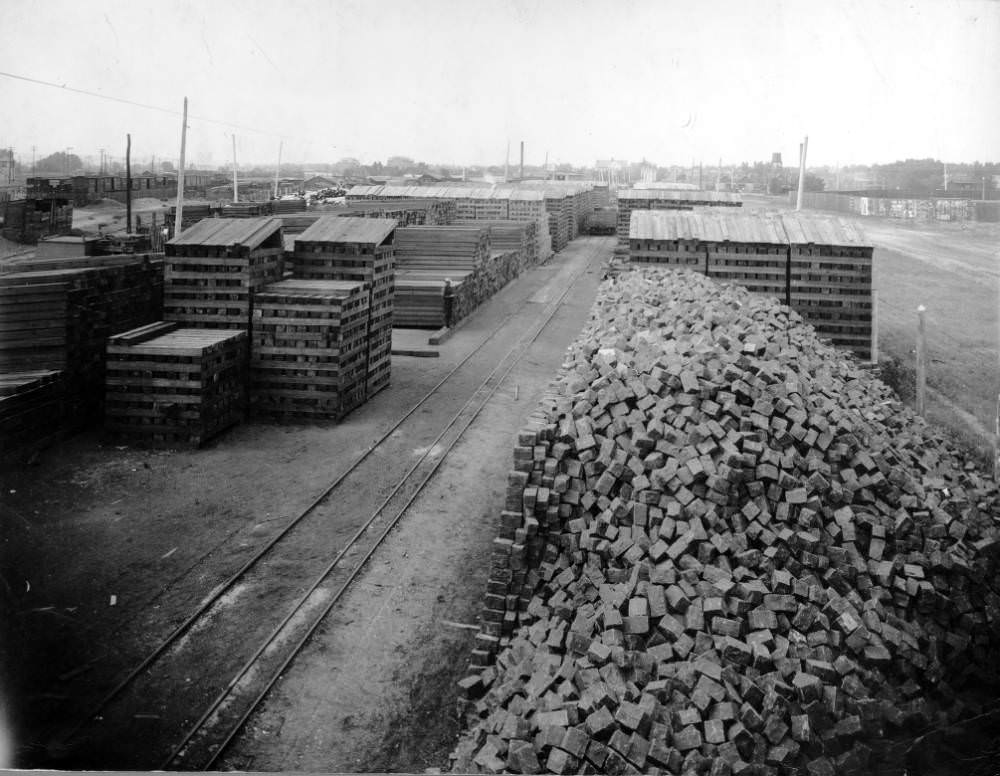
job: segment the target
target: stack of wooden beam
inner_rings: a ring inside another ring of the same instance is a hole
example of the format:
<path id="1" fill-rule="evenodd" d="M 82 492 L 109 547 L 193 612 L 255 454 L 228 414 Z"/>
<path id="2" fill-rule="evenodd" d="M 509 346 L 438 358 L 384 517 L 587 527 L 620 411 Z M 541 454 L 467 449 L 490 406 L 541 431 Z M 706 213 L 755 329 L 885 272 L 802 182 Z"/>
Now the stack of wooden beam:
<path id="1" fill-rule="evenodd" d="M 269 212 L 273 215 L 302 213 L 307 210 L 306 200 L 303 197 L 289 200 L 275 200 L 269 203 Z M 227 215 L 236 215 L 236 213 L 227 213 Z"/>
<path id="2" fill-rule="evenodd" d="M 271 415 L 299 417 L 339 418 L 365 401 L 368 351 L 369 295 L 363 283 L 352 281 L 291 279 L 270 285 L 258 293 L 255 301 L 251 367 L 251 397 L 255 411 Z"/>
<path id="3" fill-rule="evenodd" d="M 162 316 L 163 262 L 145 256 L 104 257 L 99 263 L 103 266 L 79 266 L 90 261 L 90 256 L 67 259 L 47 259 L 20 264 L 21 271 L 0 275 L 0 372 L 8 376 L 45 370 L 63 370 L 67 384 L 67 399 L 71 417 L 79 421 L 99 412 L 103 393 L 105 342 L 112 333 L 157 320 Z"/>
<path id="4" fill-rule="evenodd" d="M 107 349 L 106 429 L 113 434 L 148 444 L 187 444 L 198 446 L 244 417 L 247 392 L 248 335 L 242 331 L 181 328 L 179 324 L 160 322 L 119 334 L 109 339 Z"/>
<path id="5" fill-rule="evenodd" d="M 284 250 L 280 221 L 270 218 L 222 218 L 203 220 L 166 244 L 164 319 L 196 328 L 225 328 L 250 331 L 254 293 L 259 289 L 282 278 Z"/>
<path id="6" fill-rule="evenodd" d="M 451 281 L 453 294 L 452 323 L 456 323 L 472 312 L 478 303 L 473 293 L 473 285 L 468 280 L 472 273 L 457 272 L 446 275 L 441 272 L 426 270 L 397 270 L 396 277 L 394 326 L 401 328 L 423 328 L 438 329 L 446 325 L 443 303 L 443 296 L 446 278 Z"/>
<path id="7" fill-rule="evenodd" d="M 399 269 L 427 269 L 443 271 L 477 272 L 488 260 L 490 249 L 490 227 L 479 225 L 466 226 L 412 227 L 398 229 L 396 244 L 396 264 Z"/>
<path id="8" fill-rule="evenodd" d="M 557 252 L 563 249 L 568 243 L 570 239 L 570 220 L 569 209 L 566 204 L 566 198 L 558 191 L 546 191 L 545 196 L 545 205 L 549 223 L 549 230 L 551 237 L 553 250 Z"/>
<path id="9" fill-rule="evenodd" d="M 43 370 L 36 372 L 26 372 L 11 374 L 0 374 L 0 463 L 6 463 L 25 458 L 59 434 L 63 428 L 67 409 L 66 384 L 63 371 Z"/>
<path id="10" fill-rule="evenodd" d="M 854 223 L 837 218 L 826 218 L 802 214 L 785 214 L 781 218 L 790 248 L 789 259 L 789 304 L 823 336 L 828 338 L 836 345 L 849 348 L 864 360 L 871 360 L 873 313 L 872 270 L 873 247 Z"/>
<path id="11" fill-rule="evenodd" d="M 396 222 L 392 219 L 328 216 L 319 219 L 295 239 L 292 257 L 294 278 L 304 279 L 353 281 L 362 283 L 369 296 L 369 313 L 366 336 L 368 349 L 367 358 L 366 399 L 370 397 L 389 384 L 391 369 L 391 343 L 394 301 L 394 243 L 397 235 Z"/>
<path id="12" fill-rule="evenodd" d="M 239 202 L 237 203 L 230 203 L 223 206 L 222 215 L 227 218 L 255 218 L 270 214 L 272 205 L 268 202 Z"/>
<path id="13" fill-rule="evenodd" d="M 498 220 L 457 220 L 454 225 L 461 226 L 476 226 L 487 225 L 490 229 L 490 241 L 492 249 L 503 251 L 514 250 L 519 252 L 522 256 L 523 266 L 528 267 L 535 266 L 539 260 L 539 247 L 537 238 L 538 226 L 537 222 L 532 221 Z"/>

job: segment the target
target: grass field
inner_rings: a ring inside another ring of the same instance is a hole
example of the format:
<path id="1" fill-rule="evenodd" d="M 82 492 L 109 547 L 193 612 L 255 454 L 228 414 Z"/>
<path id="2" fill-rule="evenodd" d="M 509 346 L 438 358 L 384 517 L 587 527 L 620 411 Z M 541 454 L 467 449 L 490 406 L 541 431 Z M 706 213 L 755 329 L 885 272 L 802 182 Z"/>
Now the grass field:
<path id="1" fill-rule="evenodd" d="M 905 380 L 915 366 L 918 305 L 926 306 L 928 417 L 987 449 L 994 428 L 1000 377 L 1000 224 L 910 224 L 886 219 L 863 219 L 860 223 L 876 247 L 873 285 L 877 288 L 880 360 L 895 360 Z M 913 397 L 904 384 L 900 392 L 905 400 Z"/>

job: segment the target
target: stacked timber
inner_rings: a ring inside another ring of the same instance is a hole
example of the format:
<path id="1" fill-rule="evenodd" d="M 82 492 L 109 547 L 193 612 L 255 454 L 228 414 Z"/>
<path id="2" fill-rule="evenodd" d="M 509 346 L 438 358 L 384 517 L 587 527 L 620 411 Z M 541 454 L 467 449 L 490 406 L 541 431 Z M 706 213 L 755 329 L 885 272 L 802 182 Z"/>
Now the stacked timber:
<path id="1" fill-rule="evenodd" d="M 271 214 L 272 207 L 270 202 L 239 202 L 225 204 L 222 209 L 222 216 L 226 218 L 257 218 Z"/>
<path id="2" fill-rule="evenodd" d="M 184 203 L 182 215 L 183 221 L 180 231 L 184 231 L 205 218 L 210 218 L 218 214 L 220 209 L 208 204 L 192 204 Z M 168 214 L 165 218 L 165 224 L 172 234 L 176 234 L 176 206 L 172 206 Z"/>
<path id="3" fill-rule="evenodd" d="M 272 218 L 221 218 L 203 220 L 165 244 L 166 262 L 164 300 L 164 319 L 195 328 L 222 328 L 250 330 L 254 295 L 257 290 L 282 278 L 284 250 L 280 221 Z"/>
<path id="4" fill-rule="evenodd" d="M 549 232 L 551 236 L 552 247 L 555 252 L 562 250 L 568 243 L 570 239 L 570 226 L 572 202 L 567 202 L 568 198 L 564 196 L 560 191 L 544 191 L 546 213 L 549 221 Z"/>
<path id="5" fill-rule="evenodd" d="M 469 675 L 459 683 L 473 724 L 453 754 L 457 772 L 817 775 L 866 772 L 896 736 L 976 715 L 979 697 L 995 697 L 1000 677 L 1000 494 L 995 484 L 899 402 L 889 388 L 820 340 L 798 314 L 765 297 L 691 273 L 642 268 L 602 286 L 588 327 L 572 347 L 552 391 L 519 436 L 493 551 L 482 626 Z"/>
<path id="6" fill-rule="evenodd" d="M 64 426 L 67 409 L 67 385 L 62 371 L 44 370 L 38 372 L 0 373 L 0 464 L 12 462 L 27 457 L 60 433 Z"/>
<path id="7" fill-rule="evenodd" d="M 395 304 L 393 326 L 401 328 L 422 328 L 437 329 L 446 326 L 443 301 L 446 280 L 450 280 L 453 294 L 452 323 L 456 323 L 474 311 L 478 303 L 473 290 L 473 284 L 469 280 L 472 274 L 460 272 L 447 274 L 431 270 L 396 270 Z"/>
<path id="8" fill-rule="evenodd" d="M 426 269 L 474 272 L 481 268 L 488 259 L 490 251 L 490 228 L 479 224 L 470 226 L 411 227 L 398 230 L 396 244 L 396 264 L 401 269 Z"/>
<path id="9" fill-rule="evenodd" d="M 284 200 L 285 199 L 275 200 L 268 203 L 269 209 L 269 214 L 279 215 L 280 214 L 287 214 L 304 213 L 307 209 L 307 204 L 305 198 L 299 198 Z M 237 215 L 234 213 L 227 213 L 227 215 Z"/>
<path id="10" fill-rule="evenodd" d="M 633 211 L 630 222 L 629 263 L 680 266 L 703 272 L 719 280 L 737 283 L 756 293 L 773 296 L 791 305 L 823 336 L 867 362 L 872 356 L 873 301 L 872 294 L 872 246 L 856 226 L 840 219 L 800 213 L 779 217 L 720 209 L 716 211 Z"/>
<path id="11" fill-rule="evenodd" d="M 369 309 L 369 294 L 363 283 L 353 281 L 292 279 L 266 286 L 255 299 L 251 368 L 251 398 L 255 412 L 281 417 L 339 418 L 362 403 L 366 397 Z"/>
<path id="12" fill-rule="evenodd" d="M 393 219 L 326 216 L 319 219 L 295 239 L 292 261 L 294 277 L 298 279 L 360 281 L 369 296 L 366 342 L 367 381 L 365 398 L 369 398 L 389 384 L 391 369 L 391 341 L 393 321 L 396 223 Z"/>
<path id="13" fill-rule="evenodd" d="M 103 395 L 105 342 L 112 333 L 159 319 L 162 313 L 163 261 L 133 255 L 93 260 L 100 266 L 89 266 L 90 257 L 30 261 L 19 265 L 20 271 L 0 275 L 0 373 L 7 375 L 25 372 L 60 370 L 64 372 L 70 418 L 80 422 L 99 410 Z"/>
<path id="14" fill-rule="evenodd" d="M 850 349 L 864 360 L 871 360 L 873 311 L 872 273 L 873 247 L 856 225 L 842 219 L 799 214 L 785 214 L 781 218 L 789 245 L 789 304 L 823 336 L 830 339 L 833 344 Z"/>
<path id="15" fill-rule="evenodd" d="M 518 251 L 523 257 L 523 266 L 528 267 L 535 266 L 539 261 L 539 246 L 537 237 L 538 227 L 537 221 L 518 221 L 506 219 L 500 220 L 480 220 L 459 220 L 455 221 L 455 226 L 489 226 L 491 249 L 504 251 L 511 250 Z"/>
<path id="16" fill-rule="evenodd" d="M 105 428 L 112 434 L 151 445 L 188 444 L 198 446 L 242 419 L 245 412 L 247 391 L 248 335 L 243 331 L 182 328 L 177 323 L 159 322 L 110 337 L 107 347 L 106 412 Z"/>

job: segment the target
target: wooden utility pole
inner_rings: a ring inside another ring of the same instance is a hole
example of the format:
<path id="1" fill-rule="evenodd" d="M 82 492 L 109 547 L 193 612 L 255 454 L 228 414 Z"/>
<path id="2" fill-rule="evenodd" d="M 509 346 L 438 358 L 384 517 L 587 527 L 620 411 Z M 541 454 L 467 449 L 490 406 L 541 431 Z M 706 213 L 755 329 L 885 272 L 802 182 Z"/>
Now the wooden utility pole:
<path id="1" fill-rule="evenodd" d="M 926 400 L 926 350 L 925 327 L 925 307 L 921 305 L 917 307 L 918 319 L 918 327 L 916 351 L 916 410 L 919 415 L 924 416 Z"/>
<path id="2" fill-rule="evenodd" d="M 174 226 L 174 238 L 182 232 L 183 216 L 184 183 L 187 121 L 188 102 L 185 96 L 183 103 L 183 113 L 180 154 L 178 174 L 178 184 L 176 206 L 176 216 Z"/>
<path id="3" fill-rule="evenodd" d="M 280 169 L 282 151 L 283 141 L 279 140 L 278 160 L 277 165 L 275 176 L 274 185 L 274 198 L 277 199 L 278 197 L 278 193 Z"/>
<path id="4" fill-rule="evenodd" d="M 506 152 L 504 174 L 504 181 L 506 184 L 509 180 L 509 164 L 510 142 L 508 138 Z"/>
<path id="5" fill-rule="evenodd" d="M 997 408 L 995 422 L 994 451 L 994 481 L 1000 483 L 1000 395 L 998 395 Z"/>
<path id="6" fill-rule="evenodd" d="M 796 212 L 802 209 L 804 190 L 804 181 L 808 143 L 808 136 L 806 136 L 803 143 L 800 146 L 800 163 L 798 189 L 796 207 Z"/>
<path id="7" fill-rule="evenodd" d="M 233 202 L 238 204 L 238 177 L 237 168 L 236 145 L 236 137 L 234 133 L 232 136 L 233 158 Z"/>
<path id="8" fill-rule="evenodd" d="M 524 180 L 524 142 L 523 139 L 520 143 L 520 169 L 519 176 L 520 180 Z"/>
<path id="9" fill-rule="evenodd" d="M 131 142 L 130 134 L 127 134 L 126 163 L 126 234 L 131 233 L 132 215 L 131 201 L 132 183 L 130 160 Z"/>

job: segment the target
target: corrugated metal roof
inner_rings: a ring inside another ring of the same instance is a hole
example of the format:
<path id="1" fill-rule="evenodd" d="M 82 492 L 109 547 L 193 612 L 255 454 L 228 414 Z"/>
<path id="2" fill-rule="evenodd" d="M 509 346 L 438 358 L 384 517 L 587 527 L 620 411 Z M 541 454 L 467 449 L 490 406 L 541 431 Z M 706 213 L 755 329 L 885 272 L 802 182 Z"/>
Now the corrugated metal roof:
<path id="1" fill-rule="evenodd" d="M 853 223 L 841 218 L 803 213 L 778 215 L 762 213 L 746 213 L 728 208 L 696 211 L 672 210 L 635 210 L 631 212 L 629 239 L 667 241 L 733 242 L 775 245 L 815 244 L 837 246 L 857 245 L 870 246 L 860 229 Z"/>
<path id="2" fill-rule="evenodd" d="M 204 219 L 185 230 L 181 234 L 169 241 L 169 245 L 199 245 L 219 247 L 229 247 L 238 243 L 249 248 L 255 248 L 282 227 L 280 220 L 268 217 L 261 218 L 210 218 Z"/>
<path id="3" fill-rule="evenodd" d="M 356 217 L 346 217 L 333 215 L 319 218 L 296 238 L 296 242 L 341 242 L 379 244 L 396 228 L 398 222 L 394 219 Z"/>
<path id="4" fill-rule="evenodd" d="M 787 245 L 787 240 L 780 221 L 776 217 L 762 214 L 744 214 L 723 209 L 700 211 L 644 210 L 631 211 L 629 239 L 654 240 L 663 241 L 670 240 L 712 242 L 732 242 L 774 245 Z"/>
<path id="5" fill-rule="evenodd" d="M 742 198 L 737 194 L 730 192 L 673 190 L 669 189 L 628 189 L 619 191 L 617 195 L 618 200 L 667 200 L 687 202 L 694 201 L 719 202 L 742 202 Z"/>
<path id="6" fill-rule="evenodd" d="M 873 245 L 856 223 L 839 217 L 799 212 L 782 214 L 781 219 L 789 243 L 793 245 L 808 244 L 845 246 L 849 245 L 869 247 Z"/>

